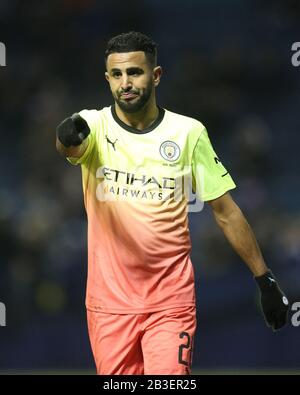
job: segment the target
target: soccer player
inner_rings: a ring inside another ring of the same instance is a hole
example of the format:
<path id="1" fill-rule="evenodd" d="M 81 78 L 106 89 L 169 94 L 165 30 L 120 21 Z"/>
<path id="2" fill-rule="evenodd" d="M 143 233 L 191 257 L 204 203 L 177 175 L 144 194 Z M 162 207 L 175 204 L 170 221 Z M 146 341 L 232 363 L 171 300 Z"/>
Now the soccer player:
<path id="1" fill-rule="evenodd" d="M 289 304 L 264 260 L 251 228 L 229 192 L 236 185 L 213 149 L 206 129 L 198 120 L 171 112 L 157 105 L 155 91 L 160 82 L 162 69 L 157 63 L 157 48 L 152 39 L 137 31 L 118 35 L 109 41 L 105 52 L 106 76 L 115 104 L 99 110 L 83 110 L 65 119 L 57 128 L 56 149 L 73 164 L 81 164 L 84 200 L 88 221 L 88 272 L 86 302 L 89 334 L 98 374 L 190 374 L 193 342 L 196 326 L 194 276 L 190 255 L 191 249 L 188 226 L 188 200 L 181 187 L 182 199 L 177 194 L 182 179 L 191 176 L 193 189 L 197 191 L 202 201 L 209 203 L 217 222 L 231 245 L 251 270 L 261 293 L 261 305 L 267 323 L 275 331 L 286 324 Z"/>

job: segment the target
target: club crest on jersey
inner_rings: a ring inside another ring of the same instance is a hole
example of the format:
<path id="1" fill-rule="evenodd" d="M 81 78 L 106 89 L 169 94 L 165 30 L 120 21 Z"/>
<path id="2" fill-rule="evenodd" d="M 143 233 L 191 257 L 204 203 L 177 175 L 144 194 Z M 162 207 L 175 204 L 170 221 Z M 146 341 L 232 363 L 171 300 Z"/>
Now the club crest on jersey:
<path id="1" fill-rule="evenodd" d="M 163 158 L 169 161 L 175 161 L 179 158 L 180 154 L 180 149 L 178 145 L 175 142 L 171 141 L 166 141 L 162 143 L 160 147 L 160 153 Z"/>

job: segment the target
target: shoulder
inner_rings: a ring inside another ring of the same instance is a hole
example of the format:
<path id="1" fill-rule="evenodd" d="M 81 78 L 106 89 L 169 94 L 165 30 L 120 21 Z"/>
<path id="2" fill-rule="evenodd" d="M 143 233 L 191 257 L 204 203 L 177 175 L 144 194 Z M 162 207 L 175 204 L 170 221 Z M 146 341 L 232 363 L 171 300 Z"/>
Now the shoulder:
<path id="1" fill-rule="evenodd" d="M 79 113 L 82 117 L 87 118 L 92 120 L 96 120 L 103 117 L 106 114 L 110 107 L 105 107 L 101 109 L 84 109 L 79 112 Z"/>
<path id="2" fill-rule="evenodd" d="M 94 131 L 100 130 L 106 122 L 108 118 L 110 107 L 103 107 L 105 108 L 97 109 L 84 109 L 79 112 L 79 115 L 84 118 L 87 122 L 91 130 Z"/>
<path id="3" fill-rule="evenodd" d="M 168 120 L 171 124 L 175 125 L 183 130 L 184 130 L 189 133 L 193 133 L 198 134 L 198 138 L 205 129 L 205 125 L 204 127 L 203 123 L 196 119 L 188 116 L 173 112 L 169 110 L 165 109 L 167 121 Z"/>

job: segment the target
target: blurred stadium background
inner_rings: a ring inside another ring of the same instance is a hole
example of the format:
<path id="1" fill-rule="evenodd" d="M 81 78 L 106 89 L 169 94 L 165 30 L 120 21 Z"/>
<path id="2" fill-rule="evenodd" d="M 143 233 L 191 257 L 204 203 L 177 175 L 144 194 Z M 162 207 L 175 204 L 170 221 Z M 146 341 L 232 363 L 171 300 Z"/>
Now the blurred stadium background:
<path id="1" fill-rule="evenodd" d="M 55 127 L 65 117 L 83 108 L 98 108 L 112 104 L 111 96 L 104 75 L 103 53 L 106 41 L 112 36 L 124 31 L 139 30 L 152 36 L 159 45 L 159 60 L 164 72 L 158 95 L 159 104 L 171 110 L 197 118 L 206 125 L 217 152 L 239 187 L 232 193 L 253 227 L 267 262 L 276 275 L 291 301 L 300 301 L 300 232 L 299 135 L 300 67 L 293 67 L 291 45 L 300 39 L 299 21 L 300 11 L 299 1 L 218 0 L 180 1 L 137 0 L 106 2 L 87 0 L 38 1 L 0 0 L 0 39 L 7 47 L 7 67 L 0 67 L 0 126 L 1 132 L 0 159 L 1 166 L 0 209 L 1 258 L 0 263 L 0 299 L 7 307 L 7 327 L 0 327 L 0 372 L 37 372 L 95 373 L 87 332 L 84 303 L 86 271 L 86 221 L 82 199 L 80 170 L 67 164 L 55 151 Z M 266 327 L 258 308 L 256 286 L 246 267 L 232 251 L 214 222 L 207 206 L 202 213 L 190 214 L 190 225 L 193 248 L 192 256 L 196 275 L 198 327 L 194 350 L 194 373 L 285 372 L 300 373 L 300 327 L 289 326 L 275 334 Z"/>

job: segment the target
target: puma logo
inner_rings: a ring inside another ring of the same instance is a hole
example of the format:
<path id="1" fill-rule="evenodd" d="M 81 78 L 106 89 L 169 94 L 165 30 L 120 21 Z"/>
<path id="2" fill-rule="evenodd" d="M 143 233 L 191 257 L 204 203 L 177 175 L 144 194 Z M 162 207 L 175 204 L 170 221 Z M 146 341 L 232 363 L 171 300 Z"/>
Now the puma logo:
<path id="1" fill-rule="evenodd" d="M 118 139 L 115 140 L 115 142 L 112 142 L 107 136 L 106 134 L 105 138 L 106 138 L 108 143 L 111 144 L 114 150 L 115 152 L 116 150 L 115 145 Z"/>

